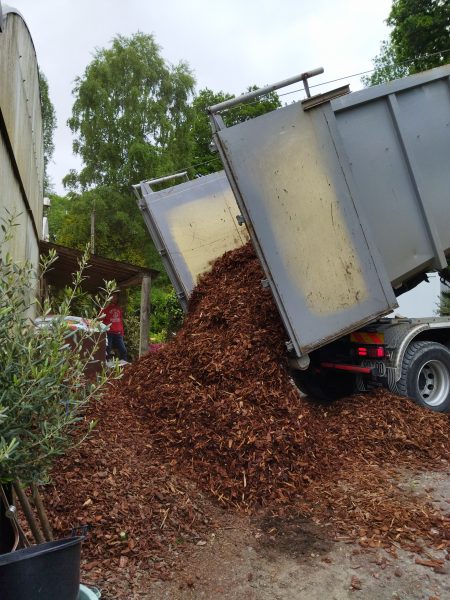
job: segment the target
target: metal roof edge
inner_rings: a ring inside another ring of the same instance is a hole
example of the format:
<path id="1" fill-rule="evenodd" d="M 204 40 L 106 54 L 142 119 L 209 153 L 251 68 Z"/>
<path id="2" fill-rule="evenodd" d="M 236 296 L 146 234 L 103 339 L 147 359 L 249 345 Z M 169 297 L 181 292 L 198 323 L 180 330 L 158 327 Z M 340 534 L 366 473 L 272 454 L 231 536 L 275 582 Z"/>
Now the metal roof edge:
<path id="1" fill-rule="evenodd" d="M 88 263 L 95 264 L 99 266 L 104 265 L 108 265 L 112 267 L 116 266 L 128 272 L 131 278 L 138 274 L 149 275 L 153 278 L 155 278 L 159 275 L 160 271 L 139 265 L 134 265 L 125 261 L 119 261 L 94 254 L 89 257 Z M 82 257 L 83 253 L 81 250 L 71 248 L 40 239 L 39 243 L 40 253 L 47 253 L 52 249 L 56 251 L 58 255 L 72 257 L 75 263 Z"/>
<path id="2" fill-rule="evenodd" d="M 6 17 L 7 14 L 12 13 L 19 15 L 22 19 L 22 20 L 26 21 L 25 20 L 23 16 L 20 12 L 19 10 L 14 7 L 7 4 L 3 4 L 2 8 L 0 5 L 0 9 L 2 12 L 3 17 Z M 0 0 L 0 4 L 1 6 L 1 2 Z"/>

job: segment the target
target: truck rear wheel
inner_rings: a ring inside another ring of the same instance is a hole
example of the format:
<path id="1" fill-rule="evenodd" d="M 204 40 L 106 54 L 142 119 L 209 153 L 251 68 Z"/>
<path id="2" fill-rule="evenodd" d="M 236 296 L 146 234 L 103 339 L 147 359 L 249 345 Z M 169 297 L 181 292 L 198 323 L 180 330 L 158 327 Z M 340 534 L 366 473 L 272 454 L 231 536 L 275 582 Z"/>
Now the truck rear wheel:
<path id="1" fill-rule="evenodd" d="M 304 371 L 300 370 L 293 370 L 291 375 L 298 388 L 305 394 L 313 399 L 328 402 L 349 396 L 356 391 L 356 380 L 353 374 L 329 372 L 324 372 L 316 373 L 310 369 Z"/>
<path id="2" fill-rule="evenodd" d="M 420 405 L 437 412 L 450 412 L 450 351 L 443 345 L 435 342 L 425 341 L 415 341 L 408 346 L 403 360 L 401 377 L 397 384 L 400 393 L 413 399 Z"/>

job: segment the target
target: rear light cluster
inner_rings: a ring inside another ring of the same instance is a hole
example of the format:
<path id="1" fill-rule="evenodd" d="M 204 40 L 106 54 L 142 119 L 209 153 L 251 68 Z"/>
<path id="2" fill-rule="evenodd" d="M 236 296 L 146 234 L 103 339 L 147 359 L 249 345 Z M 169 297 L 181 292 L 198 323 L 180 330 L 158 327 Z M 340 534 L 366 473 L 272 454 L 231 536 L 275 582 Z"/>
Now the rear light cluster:
<path id="1" fill-rule="evenodd" d="M 386 355 L 384 346 L 358 346 L 356 351 L 358 357 L 370 358 L 379 359 L 384 358 Z"/>

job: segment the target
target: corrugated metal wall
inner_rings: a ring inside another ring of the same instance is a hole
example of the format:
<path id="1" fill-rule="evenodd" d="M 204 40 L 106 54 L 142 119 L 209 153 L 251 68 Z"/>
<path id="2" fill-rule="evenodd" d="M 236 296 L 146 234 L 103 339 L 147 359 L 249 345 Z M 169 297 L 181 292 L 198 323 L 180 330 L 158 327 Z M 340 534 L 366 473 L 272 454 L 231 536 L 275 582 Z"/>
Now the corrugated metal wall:
<path id="1" fill-rule="evenodd" d="M 6 12 L 4 7 L 2 30 L 0 34 L 0 217 L 5 217 L 7 211 L 18 216 L 14 236 L 10 242 L 2 243 L 2 254 L 9 252 L 18 263 L 28 259 L 37 266 L 39 258 L 39 248 L 38 243 L 42 228 L 43 194 L 43 171 L 44 173 L 42 122 L 36 54 L 29 31 L 22 17 L 14 12 Z"/>

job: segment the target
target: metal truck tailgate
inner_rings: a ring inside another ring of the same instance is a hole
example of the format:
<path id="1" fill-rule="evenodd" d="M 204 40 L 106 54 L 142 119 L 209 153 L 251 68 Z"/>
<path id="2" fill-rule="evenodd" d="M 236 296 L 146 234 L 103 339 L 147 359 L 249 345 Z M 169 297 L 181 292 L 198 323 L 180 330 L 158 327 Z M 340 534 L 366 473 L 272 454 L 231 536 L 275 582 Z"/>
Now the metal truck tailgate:
<path id="1" fill-rule="evenodd" d="M 234 126 L 217 131 L 216 140 L 227 174 L 244 217 L 296 354 L 300 356 L 390 311 L 397 305 L 388 276 L 373 241 L 359 202 L 349 166 L 329 102 L 304 112 L 301 103 L 296 103 Z"/>
<path id="2" fill-rule="evenodd" d="M 187 306 L 187 301 L 198 281 L 198 277 L 210 269 L 213 262 L 227 251 L 243 246 L 249 239 L 246 227 L 237 225 L 236 217 L 240 212 L 234 196 L 224 172 L 222 171 L 155 192 L 145 183 L 141 184 L 143 200 L 139 205 L 148 229 L 157 249 L 160 253 L 166 270 L 185 310 Z"/>

